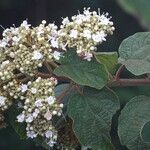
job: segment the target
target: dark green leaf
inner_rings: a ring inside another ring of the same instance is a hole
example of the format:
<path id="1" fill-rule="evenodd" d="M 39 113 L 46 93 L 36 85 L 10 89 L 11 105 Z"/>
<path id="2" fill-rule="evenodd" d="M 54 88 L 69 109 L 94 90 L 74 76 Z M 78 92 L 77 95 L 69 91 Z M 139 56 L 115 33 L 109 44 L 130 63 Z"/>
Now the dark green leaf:
<path id="1" fill-rule="evenodd" d="M 141 133 L 143 128 L 146 123 L 150 121 L 150 98 L 146 96 L 136 96 L 138 97 L 134 97 L 131 101 L 129 101 L 122 111 L 120 116 L 119 118 L 119 122 L 118 133 L 122 144 L 127 146 L 130 150 L 149 150 L 150 148 L 150 143 L 146 143 L 142 140 Z"/>
<path id="2" fill-rule="evenodd" d="M 119 108 L 119 103 L 118 99 L 114 93 L 108 90 L 96 91 L 98 90 L 89 89 L 91 90 L 85 90 L 83 95 L 78 94 L 74 94 L 70 99 L 68 106 L 68 112 L 69 116 L 73 119 L 74 123 L 73 126 L 76 136 L 83 146 L 86 146 L 94 149 L 95 150 L 110 150 L 114 149 L 112 144 L 111 144 L 109 131 L 110 132 L 112 116 L 114 115 Z"/>
<path id="3" fill-rule="evenodd" d="M 145 124 L 142 130 L 141 135 L 144 142 L 149 142 L 150 144 L 150 120 L 149 122 Z"/>
<path id="4" fill-rule="evenodd" d="M 95 61 L 93 61 L 89 62 L 80 58 L 74 53 L 70 50 L 60 61 L 61 64 L 60 67 L 56 68 L 54 71 L 54 73 L 58 76 L 64 76 L 69 78 L 75 82 L 81 85 L 84 85 L 92 87 L 99 89 L 103 88 L 107 83 L 108 81 L 108 73 L 106 70 L 104 65 L 102 64 L 100 64 Z"/>

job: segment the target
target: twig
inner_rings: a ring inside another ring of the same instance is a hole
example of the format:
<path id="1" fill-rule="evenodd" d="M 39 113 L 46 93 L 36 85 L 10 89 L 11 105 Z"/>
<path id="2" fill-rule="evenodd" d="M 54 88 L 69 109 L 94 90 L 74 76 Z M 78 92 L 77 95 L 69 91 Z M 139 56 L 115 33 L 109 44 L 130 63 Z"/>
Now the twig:
<path id="1" fill-rule="evenodd" d="M 54 66 L 52 67 L 56 68 L 60 66 L 58 65 L 53 61 L 50 61 L 52 62 L 49 62 L 51 66 Z"/>
<path id="2" fill-rule="evenodd" d="M 121 74 L 123 71 L 125 67 L 125 65 L 121 65 L 116 73 L 115 78 L 115 80 L 118 80 L 119 79 Z"/>
<path id="3" fill-rule="evenodd" d="M 115 80 L 111 82 L 108 86 L 111 87 L 119 87 L 134 86 L 150 86 L 150 79 L 117 79 L 119 80 Z"/>
<path id="4" fill-rule="evenodd" d="M 48 78 L 52 77 L 52 74 L 50 74 L 38 72 L 36 75 L 37 77 Z"/>

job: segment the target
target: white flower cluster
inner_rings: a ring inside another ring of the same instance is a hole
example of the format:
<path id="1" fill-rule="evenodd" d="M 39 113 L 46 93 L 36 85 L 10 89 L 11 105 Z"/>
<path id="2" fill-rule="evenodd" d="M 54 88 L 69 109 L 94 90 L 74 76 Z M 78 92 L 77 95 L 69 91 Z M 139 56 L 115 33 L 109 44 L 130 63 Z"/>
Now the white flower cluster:
<path id="1" fill-rule="evenodd" d="M 0 47 L 1 59 L 4 59 L 4 57 L 9 57 L 16 67 L 16 69 L 20 70 L 20 72 L 28 74 L 32 77 L 34 75 L 34 71 L 39 67 L 41 67 L 43 62 L 47 60 L 48 61 L 58 60 L 62 54 L 58 51 L 53 50 L 55 49 L 59 49 L 60 48 L 58 42 L 58 35 L 57 26 L 53 24 L 50 24 L 46 25 L 46 21 L 42 21 L 42 22 L 39 26 L 35 27 L 30 27 L 32 26 L 26 22 L 28 21 L 23 21 L 23 22 L 20 26 L 16 28 L 16 27 L 7 28 L 3 33 L 3 38 L 0 42 Z"/>
<path id="2" fill-rule="evenodd" d="M 53 146 L 57 139 L 57 133 L 55 129 L 52 124 L 52 117 L 53 115 L 57 115 L 60 116 L 62 112 L 62 110 L 63 104 L 57 104 L 56 101 L 54 90 L 55 85 L 56 87 L 57 81 L 54 77 L 53 79 L 53 77 L 49 79 L 41 79 L 40 77 L 33 82 L 28 82 L 27 86 L 26 84 L 22 85 L 22 93 L 27 92 L 26 94 L 26 98 L 24 104 L 23 110 L 21 114 L 17 116 L 18 123 L 19 122 L 26 122 L 27 124 L 27 129 L 26 127 L 27 135 L 27 136 L 31 138 L 35 138 L 38 136 L 40 136 L 45 137 L 48 142 L 49 146 Z"/>
<path id="3" fill-rule="evenodd" d="M 6 61 L 2 61 L 2 63 L 0 65 L 0 79 L 1 83 L 4 83 L 9 81 L 14 77 L 13 70 L 15 69 L 15 65 L 8 60 L 4 60 Z"/>
<path id="4" fill-rule="evenodd" d="M 76 48 L 77 54 L 87 60 L 90 61 L 93 55 L 92 53 L 96 50 L 96 46 L 104 41 L 106 41 L 106 36 L 109 34 L 113 34 L 113 32 L 115 28 L 113 27 L 113 23 L 108 16 L 108 13 L 100 15 L 100 12 L 99 15 L 96 11 L 90 12 L 90 8 L 86 9 L 84 9 L 83 14 L 79 14 L 72 17 L 71 22 L 68 17 L 64 18 L 62 22 L 61 28 L 59 31 L 59 40 L 60 44 L 68 47 L 69 48 Z"/>

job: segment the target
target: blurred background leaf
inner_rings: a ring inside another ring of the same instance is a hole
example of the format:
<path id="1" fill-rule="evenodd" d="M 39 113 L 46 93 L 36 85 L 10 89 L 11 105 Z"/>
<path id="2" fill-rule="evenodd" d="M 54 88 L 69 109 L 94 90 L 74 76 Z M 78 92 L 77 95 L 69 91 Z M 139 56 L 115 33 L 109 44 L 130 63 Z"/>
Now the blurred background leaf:
<path id="1" fill-rule="evenodd" d="M 141 23 L 144 27 L 146 27 L 150 29 L 150 0 L 117 0 L 124 10 L 133 15 L 137 18 L 138 18 Z"/>

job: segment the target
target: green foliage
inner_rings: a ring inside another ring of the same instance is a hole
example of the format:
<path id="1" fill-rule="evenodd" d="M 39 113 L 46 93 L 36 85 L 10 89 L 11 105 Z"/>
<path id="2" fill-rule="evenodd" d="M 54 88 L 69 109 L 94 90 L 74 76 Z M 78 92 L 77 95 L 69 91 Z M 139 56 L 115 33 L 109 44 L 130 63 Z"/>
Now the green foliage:
<path id="1" fill-rule="evenodd" d="M 150 146 L 150 143 L 148 143 L 144 142 L 141 136 L 141 134 L 143 127 L 146 123 L 150 121 L 150 98 L 145 96 L 136 96 L 138 97 L 134 97 L 130 102 L 129 101 L 122 111 L 120 116 L 119 118 L 119 122 L 118 133 L 122 144 L 127 146 L 129 149 L 134 150 L 149 150 Z"/>
<path id="2" fill-rule="evenodd" d="M 141 23 L 145 26 L 149 28 L 150 24 L 150 11 L 149 7 L 150 5 L 150 1 L 148 0 L 117 0 L 122 7 L 124 9 L 128 12 L 135 16 L 136 17 L 138 17 Z"/>
<path id="3" fill-rule="evenodd" d="M 115 73 L 113 72 L 117 69 L 116 68 L 118 61 L 118 56 L 117 52 L 97 52 L 96 54 L 95 52 L 95 57 L 97 61 L 101 64 L 105 65 L 106 69 L 111 73 Z"/>
<path id="4" fill-rule="evenodd" d="M 137 33 L 124 40 L 121 44 L 119 48 L 120 59 L 122 62 L 126 67 L 129 71 L 135 75 L 141 75 L 146 73 L 150 73 L 150 32 L 140 32 L 142 33 Z"/>
<path id="5" fill-rule="evenodd" d="M 70 51 L 71 52 L 66 53 L 66 54 L 60 61 L 61 65 L 54 70 L 54 73 L 58 76 L 62 76 L 70 78 L 72 80 L 77 83 L 81 85 L 84 85 L 92 87 L 99 89 L 103 88 L 107 83 L 108 81 L 108 74 L 106 70 L 104 65 L 102 64 L 97 63 L 96 61 L 88 62 L 85 60 L 80 59 L 75 53 Z"/>
<path id="6" fill-rule="evenodd" d="M 112 116 L 114 115 L 119 108 L 119 104 L 117 96 L 111 91 L 107 90 L 97 91 L 92 89 L 88 89 L 83 92 L 83 95 L 78 94 L 74 94 L 70 99 L 68 106 L 68 113 L 70 117 L 74 120 L 74 125 L 73 125 L 75 133 L 82 145 L 92 148 L 95 150 L 103 150 L 110 149 L 108 150 L 114 149 L 111 143 L 109 132 L 110 132 Z"/>

